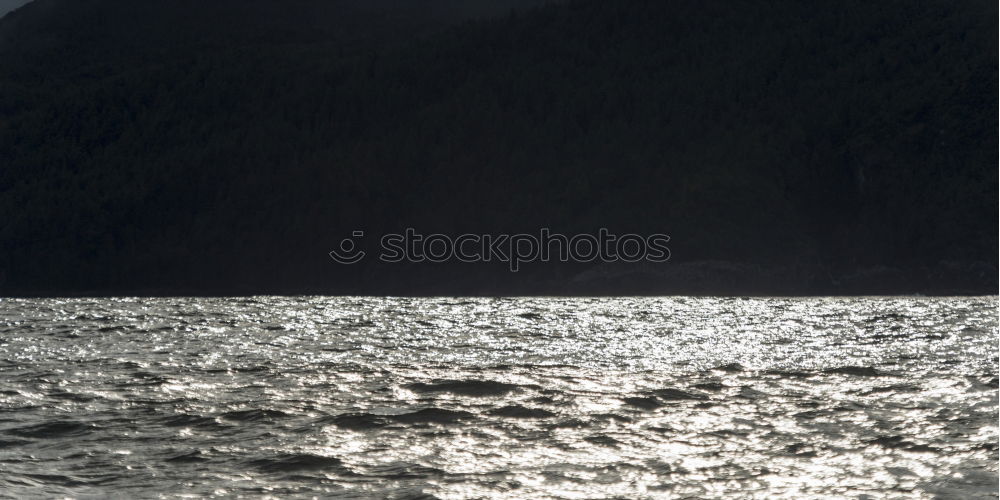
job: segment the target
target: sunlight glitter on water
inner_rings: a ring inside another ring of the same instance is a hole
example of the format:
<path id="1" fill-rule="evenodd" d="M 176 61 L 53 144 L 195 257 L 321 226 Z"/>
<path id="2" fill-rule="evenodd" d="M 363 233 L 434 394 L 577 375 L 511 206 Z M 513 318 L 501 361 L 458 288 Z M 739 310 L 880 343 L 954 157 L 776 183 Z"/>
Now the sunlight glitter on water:
<path id="1" fill-rule="evenodd" d="M 0 412 L 0 489 L 13 497 L 98 496 L 113 492 L 141 499 L 189 492 L 194 496 L 318 496 L 338 498 L 671 498 L 676 497 L 789 498 L 813 497 L 996 498 L 997 485 L 997 297 L 802 299 L 650 298 L 395 299 L 391 298 L 255 297 L 223 299 L 170 298 L 0 300 Z"/>

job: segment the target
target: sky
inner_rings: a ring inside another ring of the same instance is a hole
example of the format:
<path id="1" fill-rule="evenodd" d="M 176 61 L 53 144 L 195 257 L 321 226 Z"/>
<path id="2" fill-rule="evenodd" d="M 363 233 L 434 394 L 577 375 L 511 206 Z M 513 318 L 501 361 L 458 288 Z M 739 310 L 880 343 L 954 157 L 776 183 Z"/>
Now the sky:
<path id="1" fill-rule="evenodd" d="M 0 0 L 0 16 L 4 15 L 10 11 L 15 9 L 29 2 L 31 0 Z"/>

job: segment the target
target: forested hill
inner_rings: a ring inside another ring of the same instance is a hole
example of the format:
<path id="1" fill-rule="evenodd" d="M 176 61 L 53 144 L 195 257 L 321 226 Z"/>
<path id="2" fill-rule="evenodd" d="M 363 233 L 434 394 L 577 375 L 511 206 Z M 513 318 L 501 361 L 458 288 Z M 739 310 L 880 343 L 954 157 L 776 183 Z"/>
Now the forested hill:
<path id="1" fill-rule="evenodd" d="M 574 0 L 532 7 L 542 1 L 104 0 L 37 0 L 0 20 L 0 294 L 143 293 L 824 293 L 997 292 L 998 121 L 997 3 L 990 1 L 812 1 Z M 426 233 L 583 232 L 669 233 L 672 262 L 622 271 L 614 266 L 535 264 L 511 274 L 504 265 L 333 263 L 326 254 L 355 229 L 376 236 L 410 227 Z"/>
<path id="2" fill-rule="evenodd" d="M 31 0 L 0 0 L 0 17 L 17 8 L 22 6 Z"/>

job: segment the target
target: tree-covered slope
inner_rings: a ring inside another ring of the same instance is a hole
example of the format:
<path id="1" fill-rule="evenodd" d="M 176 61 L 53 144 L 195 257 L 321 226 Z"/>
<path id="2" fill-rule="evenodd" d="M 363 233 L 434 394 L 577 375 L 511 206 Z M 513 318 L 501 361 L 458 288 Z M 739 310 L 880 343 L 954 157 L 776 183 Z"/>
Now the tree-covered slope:
<path id="1" fill-rule="evenodd" d="M 836 291 L 843 278 L 879 268 L 898 268 L 900 291 L 936 287 L 928 274 L 945 269 L 978 269 L 957 282 L 973 291 L 995 291 L 997 243 L 997 6 L 986 1 L 702 2 L 683 0 L 573 1 L 457 25 L 454 7 L 414 8 L 420 2 L 214 1 L 37 0 L 0 24 L 0 267 L 8 293 L 147 290 L 392 292 L 471 291 L 573 292 L 567 279 L 583 267 L 533 266 L 516 275 L 491 266 L 336 266 L 325 254 L 355 228 L 375 235 L 411 226 L 426 232 L 597 231 L 668 233 L 675 264 L 713 259 L 784 270 L 773 291 Z M 684 291 L 684 283 L 669 283 L 661 289 Z M 660 290 L 646 280 L 642 291 Z"/>

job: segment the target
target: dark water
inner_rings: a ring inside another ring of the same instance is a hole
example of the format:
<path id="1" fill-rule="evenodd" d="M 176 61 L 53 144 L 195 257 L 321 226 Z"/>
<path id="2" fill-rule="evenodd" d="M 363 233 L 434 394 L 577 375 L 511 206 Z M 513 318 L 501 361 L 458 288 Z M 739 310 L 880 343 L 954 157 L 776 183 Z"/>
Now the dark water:
<path id="1" fill-rule="evenodd" d="M 584 299 L 254 298 L 0 300 L 0 495 L 7 497 L 145 498 L 177 496 L 383 498 L 997 498 L 998 298 L 847 298 L 787 299 L 657 298 Z"/>

